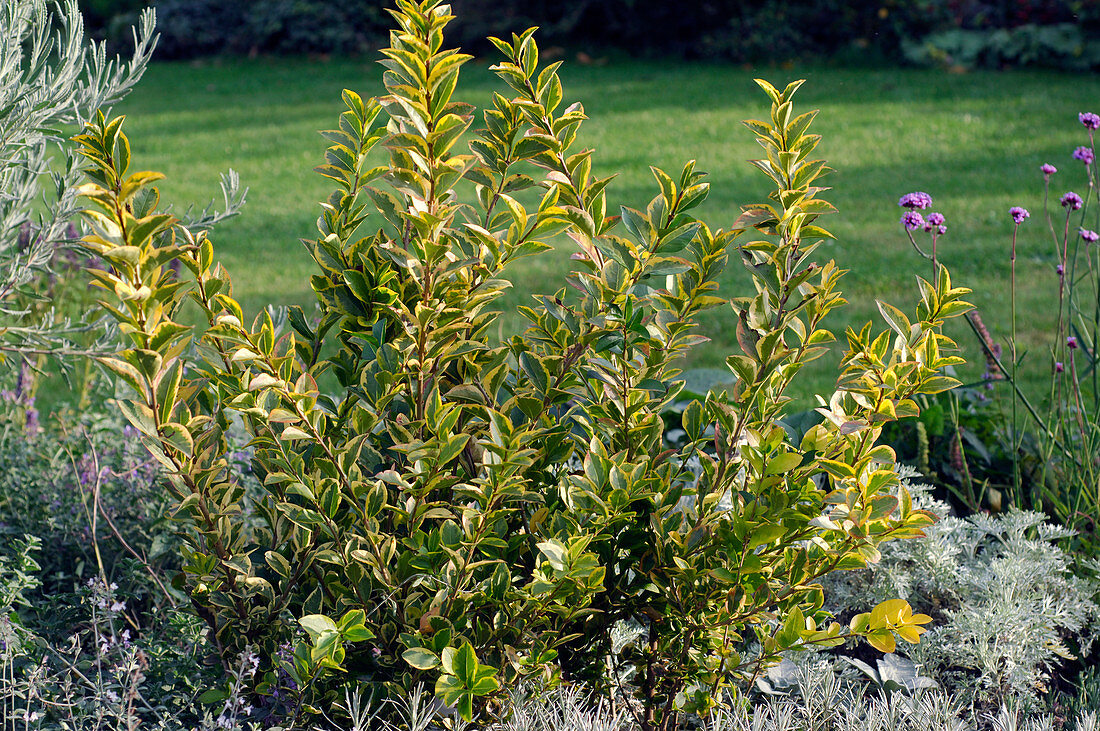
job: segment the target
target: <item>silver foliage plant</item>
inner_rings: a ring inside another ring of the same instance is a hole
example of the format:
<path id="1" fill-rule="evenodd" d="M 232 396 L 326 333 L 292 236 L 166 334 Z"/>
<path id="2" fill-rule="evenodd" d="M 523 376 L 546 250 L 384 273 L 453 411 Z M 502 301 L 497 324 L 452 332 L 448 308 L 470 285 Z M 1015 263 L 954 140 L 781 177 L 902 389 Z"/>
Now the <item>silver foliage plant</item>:
<path id="1" fill-rule="evenodd" d="M 760 698 L 752 703 L 739 702 L 720 706 L 705 719 L 687 718 L 681 728 L 696 731 L 1057 731 L 1100 731 L 1100 723 L 1094 709 L 1082 708 L 1072 715 L 1029 714 L 1007 705 L 994 712 L 974 714 L 942 690 L 922 690 L 912 694 L 869 690 L 866 685 L 844 680 L 824 653 L 813 653 L 818 660 L 801 666 L 788 693 Z M 596 699 L 573 686 L 532 694 L 521 688 L 512 691 L 504 721 L 497 725 L 469 724 L 439 715 L 428 692 L 421 686 L 398 702 L 400 712 L 395 723 L 382 722 L 384 731 L 438 731 L 487 727 L 491 731 L 635 731 L 630 715 L 621 708 Z M 342 709 L 351 721 L 337 722 L 329 718 L 332 728 L 366 730 L 377 717 L 379 706 L 359 698 Z"/>
<path id="2" fill-rule="evenodd" d="M 871 568 L 855 572 L 838 572 L 827 579 L 826 594 L 836 612 L 859 612 L 882 596 L 905 597 L 915 609 L 931 614 L 934 619 L 919 648 L 901 648 L 927 675 L 935 679 L 954 697 L 980 711 L 1009 703 L 1025 709 L 1036 707 L 1047 690 L 1048 677 L 1061 661 L 1089 651 L 1100 625 L 1100 608 L 1094 600 L 1100 585 L 1081 574 L 1095 574 L 1095 567 L 1083 566 L 1071 571 L 1070 558 L 1056 543 L 1071 533 L 1048 522 L 1044 514 L 1015 510 L 999 515 L 976 515 L 963 519 L 951 516 L 947 505 L 934 499 L 908 475 L 915 506 L 944 517 L 925 531 L 925 537 L 894 543 L 883 550 L 882 560 Z"/>
<path id="3" fill-rule="evenodd" d="M 56 249 L 76 245 L 77 189 L 83 177 L 83 163 L 73 152 L 69 136 L 90 120 L 97 110 L 107 110 L 130 92 L 142 77 L 156 45 L 155 16 L 151 8 L 142 13 L 134 33 L 134 53 L 128 60 L 107 57 L 105 44 L 87 41 L 77 0 L 0 0 L 0 269 L 0 352 L 56 352 L 69 346 L 67 336 L 83 324 L 28 321 L 26 309 L 15 297 L 33 277 L 50 268 Z M 235 173 L 231 171 L 222 177 L 222 204 L 183 217 L 190 228 L 204 230 L 238 211 L 244 197 Z"/>
<path id="4" fill-rule="evenodd" d="M 966 711 L 958 701 L 940 690 L 922 691 L 912 695 L 896 692 L 867 693 L 858 686 L 842 682 L 827 661 L 804 669 L 793 692 L 787 695 L 768 697 L 756 705 L 722 709 L 704 722 L 703 731 L 887 731 L 1055 731 L 1100 731 L 1096 715 L 1091 712 L 1081 712 L 1074 718 L 1056 718 L 1051 715 L 1030 716 L 1010 707 L 1003 707 L 995 714 L 976 714 Z"/>
<path id="5" fill-rule="evenodd" d="M 141 78 L 155 45 L 155 17 L 151 10 L 144 12 L 134 33 L 135 51 L 129 61 L 108 60 L 104 43 L 87 43 L 76 0 L 48 3 L 44 0 L 0 0 L 0 251 L 0 348 L 7 351 L 36 350 L 58 345 L 67 327 L 51 332 L 47 323 L 26 322 L 20 307 L 12 301 L 19 288 L 49 266 L 57 247 L 76 243 L 71 223 L 77 219 L 77 189 L 83 174 L 81 164 L 71 150 L 66 129 L 79 129 L 97 109 L 108 107 L 123 98 Z"/>

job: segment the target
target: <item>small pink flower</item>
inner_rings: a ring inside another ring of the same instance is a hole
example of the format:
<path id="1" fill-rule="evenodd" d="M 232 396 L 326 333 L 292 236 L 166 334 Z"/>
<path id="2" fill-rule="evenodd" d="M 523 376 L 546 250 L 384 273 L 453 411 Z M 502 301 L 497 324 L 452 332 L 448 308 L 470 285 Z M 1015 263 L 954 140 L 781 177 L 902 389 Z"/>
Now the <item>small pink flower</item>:
<path id="1" fill-rule="evenodd" d="M 1078 210 L 1083 206 L 1083 201 L 1079 195 L 1071 191 L 1063 195 L 1060 200 L 1061 205 L 1072 210 Z"/>
<path id="2" fill-rule="evenodd" d="M 901 218 L 901 223 L 907 230 L 912 231 L 920 229 L 925 226 L 924 218 L 914 210 L 908 210 Z"/>
<path id="3" fill-rule="evenodd" d="M 898 205 L 912 210 L 925 209 L 931 206 L 932 202 L 931 196 L 924 192 L 918 192 L 907 193 L 899 199 Z"/>

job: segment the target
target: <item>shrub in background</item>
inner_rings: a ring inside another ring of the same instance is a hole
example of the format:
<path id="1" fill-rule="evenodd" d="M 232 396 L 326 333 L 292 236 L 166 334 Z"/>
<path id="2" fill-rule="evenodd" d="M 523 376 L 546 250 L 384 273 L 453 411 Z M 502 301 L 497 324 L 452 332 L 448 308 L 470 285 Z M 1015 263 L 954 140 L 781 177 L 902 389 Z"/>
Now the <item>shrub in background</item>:
<path id="1" fill-rule="evenodd" d="M 613 47 L 635 54 L 670 54 L 745 62 L 775 62 L 833 56 L 851 61 L 938 62 L 964 63 L 970 49 L 979 48 L 974 59 L 995 63 L 1059 65 L 1064 68 L 1080 68 L 1096 55 L 1084 41 L 1097 29 L 1100 5 L 1090 0 L 1015 0 L 1008 2 L 941 0 L 859 0 L 851 3 L 838 0 L 712 0 L 692 5 L 689 12 L 655 0 L 461 0 L 454 5 L 460 18 L 451 33 L 464 47 L 475 52 L 491 51 L 484 37 L 506 34 L 513 28 L 539 25 L 545 42 L 590 49 Z M 157 0 L 164 36 L 162 53 L 171 57 L 256 51 L 287 53 L 337 53 L 360 52 L 383 45 L 388 20 L 378 3 L 367 0 L 244 0 L 230 4 L 208 0 Z M 115 23 L 131 21 L 135 10 L 132 0 L 89 0 L 97 19 L 117 12 Z"/>
<path id="2" fill-rule="evenodd" d="M 247 53 L 253 44 L 248 33 L 248 3 L 240 2 L 227 3 L 216 0 L 162 0 L 156 4 L 161 37 L 158 44 L 160 57 L 164 59 L 182 59 L 200 56 L 233 53 Z"/>
<path id="3" fill-rule="evenodd" d="M 368 0 L 354 0 L 331 4 L 322 0 L 260 0 L 254 4 L 247 23 L 258 50 L 279 53 L 360 53 L 377 49 L 384 38 L 389 18 L 380 2 Z"/>
<path id="4" fill-rule="evenodd" d="M 996 69 L 1017 66 L 1040 66 L 1068 70 L 1088 70 L 1100 65 L 1100 47 L 1094 42 L 1090 43 L 1091 34 L 1076 23 L 1059 23 L 1050 25 L 1027 24 L 1009 28 L 998 28 L 990 30 L 972 30 L 956 28 L 930 33 L 922 37 L 903 38 L 901 47 L 905 60 L 921 65 L 935 65 L 958 69 L 979 67 Z"/>
<path id="5" fill-rule="evenodd" d="M 256 0 L 228 3 L 217 0 L 159 0 L 155 3 L 161 31 L 160 52 L 163 58 L 188 58 L 207 55 L 257 53 L 305 54 L 309 53 L 332 54 L 362 53 L 378 48 L 384 40 L 388 17 L 379 3 L 372 0 L 345 0 L 341 2 L 326 0 Z"/>
<path id="6" fill-rule="evenodd" d="M 82 12 L 90 32 L 97 37 L 111 25 L 124 18 L 138 14 L 145 8 L 151 4 L 145 0 L 78 0 Z"/>

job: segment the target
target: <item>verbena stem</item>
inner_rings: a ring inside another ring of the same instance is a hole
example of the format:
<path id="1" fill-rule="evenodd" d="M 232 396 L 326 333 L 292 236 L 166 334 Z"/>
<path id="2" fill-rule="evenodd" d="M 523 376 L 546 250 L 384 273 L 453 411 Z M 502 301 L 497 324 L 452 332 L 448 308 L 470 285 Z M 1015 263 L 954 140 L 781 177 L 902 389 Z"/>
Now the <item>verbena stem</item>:
<path id="1" fill-rule="evenodd" d="M 990 361 L 995 364 L 1001 373 L 1012 386 L 1015 394 L 1036 423 L 1047 435 L 1058 449 L 1070 459 L 1074 459 L 1073 455 L 1068 449 L 1057 437 L 1040 415 L 1027 397 L 1019 387 L 1009 371 L 1002 362 L 985 342 L 973 320 L 969 316 L 964 318 L 973 331 Z"/>
<path id="2" fill-rule="evenodd" d="M 1013 230 L 1010 263 L 1011 267 L 1010 284 L 1010 318 L 1011 336 L 1010 341 L 1012 374 L 1010 379 L 1014 387 L 1012 402 L 1012 422 L 1011 435 L 1013 478 L 1013 494 L 1015 499 L 1019 499 L 1021 492 L 1021 481 L 1019 465 L 1019 452 L 1021 444 L 1017 408 L 1019 399 L 1016 394 L 1020 391 L 1015 388 L 1018 363 L 1017 340 L 1016 273 L 1018 222 Z M 985 346 L 984 339 L 978 338 Z"/>

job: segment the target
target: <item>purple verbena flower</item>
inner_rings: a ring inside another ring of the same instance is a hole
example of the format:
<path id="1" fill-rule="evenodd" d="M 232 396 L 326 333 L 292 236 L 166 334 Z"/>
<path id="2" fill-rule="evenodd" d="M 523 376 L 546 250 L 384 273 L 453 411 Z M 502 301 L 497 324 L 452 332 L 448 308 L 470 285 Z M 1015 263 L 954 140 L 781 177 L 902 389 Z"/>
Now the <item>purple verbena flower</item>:
<path id="1" fill-rule="evenodd" d="M 907 230 L 911 231 L 919 229 L 924 227 L 925 222 L 922 216 L 914 210 L 909 210 L 901 218 L 901 223 Z"/>
<path id="2" fill-rule="evenodd" d="M 1089 243 L 1094 243 L 1100 240 L 1100 234 L 1091 230 L 1080 228 L 1079 233 L 1080 237 L 1085 241 Z"/>
<path id="3" fill-rule="evenodd" d="M 1056 266 L 1056 273 L 1061 277 L 1064 273 L 1064 267 L 1061 263 Z"/>
<path id="4" fill-rule="evenodd" d="M 1045 163 L 1040 168 L 1042 173 L 1047 177 L 1057 172 L 1057 168 L 1049 163 Z"/>
<path id="5" fill-rule="evenodd" d="M 1076 336 L 1068 336 L 1066 339 L 1066 345 L 1071 349 L 1078 349 L 1078 342 Z"/>
<path id="6" fill-rule="evenodd" d="M 947 227 L 944 225 L 940 225 L 938 228 L 938 235 L 943 235 L 947 233 Z"/>
<path id="7" fill-rule="evenodd" d="M 1094 160 L 1094 152 L 1090 147 L 1080 146 L 1075 149 L 1072 155 L 1074 159 L 1080 160 L 1089 166 Z"/>
<path id="8" fill-rule="evenodd" d="M 1025 209 L 1018 206 L 1013 206 L 1009 212 L 1015 224 L 1018 225 L 1022 224 L 1024 221 L 1030 217 L 1030 213 Z"/>
<path id="9" fill-rule="evenodd" d="M 921 209 L 925 209 L 931 206 L 932 200 L 929 194 L 922 192 L 913 192 L 902 196 L 899 200 L 898 205 L 912 210 Z"/>
<path id="10" fill-rule="evenodd" d="M 1055 362 L 1054 367 L 1055 373 L 1063 373 L 1065 369 L 1063 362 Z"/>
<path id="11" fill-rule="evenodd" d="M 942 226 L 945 222 L 945 218 L 942 213 L 934 212 L 928 215 L 926 219 L 927 224 L 934 227 Z"/>
<path id="12" fill-rule="evenodd" d="M 1083 204 L 1081 197 L 1077 194 L 1073 192 L 1068 192 L 1061 197 L 1060 202 L 1063 207 L 1069 208 L 1072 210 L 1079 210 Z"/>
<path id="13" fill-rule="evenodd" d="M 1100 115 L 1089 112 L 1079 113 L 1079 121 L 1088 129 L 1093 130 L 1100 129 Z"/>

